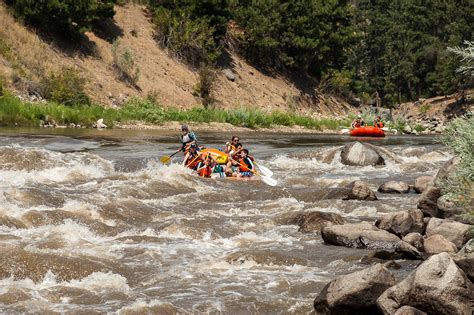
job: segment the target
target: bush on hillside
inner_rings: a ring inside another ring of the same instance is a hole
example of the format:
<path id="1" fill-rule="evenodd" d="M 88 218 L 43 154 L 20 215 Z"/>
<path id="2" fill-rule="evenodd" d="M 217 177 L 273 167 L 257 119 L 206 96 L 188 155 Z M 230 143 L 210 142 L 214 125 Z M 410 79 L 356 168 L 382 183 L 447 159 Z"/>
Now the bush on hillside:
<path id="1" fill-rule="evenodd" d="M 112 45 L 113 65 L 115 69 L 118 73 L 120 79 L 128 83 L 133 86 L 137 85 L 140 75 L 140 69 L 136 64 L 134 55 L 132 51 L 125 46 L 121 45 L 119 41 L 115 41 L 113 45 Z"/>
<path id="2" fill-rule="evenodd" d="M 47 99 L 54 102 L 70 106 L 77 105 L 88 105 L 92 104 L 84 89 L 86 81 L 80 74 L 79 71 L 72 68 L 64 67 L 59 71 L 50 73 L 49 75 L 42 79 L 41 84 L 43 91 L 43 96 Z"/>
<path id="3" fill-rule="evenodd" d="M 213 99 L 211 95 L 212 91 L 214 87 L 216 76 L 215 72 L 210 68 L 204 65 L 199 71 L 199 80 L 195 87 L 196 94 L 202 99 L 203 107 L 208 108 L 213 103 Z"/>
<path id="4" fill-rule="evenodd" d="M 31 25 L 43 30 L 64 35 L 71 36 L 75 32 L 83 32 L 90 29 L 93 23 L 105 19 L 114 17 L 114 0 L 83 0 L 79 1 L 73 0 L 6 0 L 6 4 L 12 8 L 16 16 Z"/>

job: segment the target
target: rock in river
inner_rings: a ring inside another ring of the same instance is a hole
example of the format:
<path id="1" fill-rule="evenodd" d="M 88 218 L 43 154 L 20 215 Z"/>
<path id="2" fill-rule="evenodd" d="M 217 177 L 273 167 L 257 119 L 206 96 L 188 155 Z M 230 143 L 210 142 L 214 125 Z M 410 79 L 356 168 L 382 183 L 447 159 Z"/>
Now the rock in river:
<path id="1" fill-rule="evenodd" d="M 332 225 L 337 224 L 344 224 L 345 220 L 338 214 L 329 212 L 314 211 L 314 212 L 305 213 L 297 215 L 290 223 L 300 226 L 298 231 L 307 233 L 308 232 L 320 232 L 323 227 Z"/>
<path id="2" fill-rule="evenodd" d="M 368 200 L 370 201 L 377 200 L 377 198 L 375 194 L 370 188 L 368 184 L 362 181 L 354 181 L 346 186 L 345 188 L 344 186 L 344 195 L 342 199 L 345 200 Z"/>
<path id="3" fill-rule="evenodd" d="M 400 211 L 386 214 L 378 219 L 375 224 L 379 228 L 395 234 L 402 237 L 412 232 L 423 233 L 424 229 L 424 225 L 423 214 L 421 210 L 417 209 L 411 209 L 407 211 Z"/>
<path id="4" fill-rule="evenodd" d="M 433 177 L 431 176 L 422 176 L 415 179 L 414 188 L 415 192 L 420 193 L 421 193 L 426 190 L 426 189 L 431 183 L 433 179 Z"/>
<path id="5" fill-rule="evenodd" d="M 471 315 L 474 295 L 472 284 L 461 269 L 459 269 L 451 258 L 447 252 L 432 256 L 424 262 L 406 278 L 396 285 L 386 290 L 377 300 L 377 304 L 384 314 L 393 314 L 400 308 L 405 305 L 410 306 L 430 314 L 448 314 Z"/>
<path id="6" fill-rule="evenodd" d="M 314 306 L 317 314 L 372 314 L 378 311 L 375 303 L 378 297 L 387 289 L 396 283 L 395 278 L 389 270 L 381 264 L 377 264 L 369 268 L 343 276 L 337 278 L 326 285 L 314 301 Z"/>
<path id="7" fill-rule="evenodd" d="M 424 240 L 424 251 L 429 254 L 436 254 L 444 252 L 448 252 L 455 253 L 457 250 L 456 246 L 451 242 L 445 238 L 441 235 L 436 234 L 429 237 Z"/>
<path id="8" fill-rule="evenodd" d="M 467 224 L 460 223 L 452 220 L 446 219 L 431 218 L 426 228 L 426 236 L 429 237 L 436 234 L 442 235 L 445 238 L 456 245 L 458 249 L 462 248 L 463 244 L 473 236 L 474 232 L 474 227 Z"/>
<path id="9" fill-rule="evenodd" d="M 368 146 L 363 144 L 359 142 L 354 142 L 344 146 L 341 152 L 341 159 L 342 163 L 346 165 L 359 166 L 366 166 L 373 165 L 371 166 L 380 165 L 385 165 L 383 157 L 373 149 Z"/>
<path id="10" fill-rule="evenodd" d="M 321 232 L 324 241 L 330 244 L 356 248 L 383 249 L 395 249 L 400 239 L 395 235 L 380 229 L 366 222 L 359 223 L 355 223 L 329 226 L 323 228 Z"/>
<path id="11" fill-rule="evenodd" d="M 453 256 L 453 258 L 456 263 L 466 274 L 471 281 L 474 281 L 474 239 L 470 239 L 465 245 L 457 254 Z"/>
<path id="12" fill-rule="evenodd" d="M 396 193 L 400 194 L 407 193 L 410 191 L 410 187 L 407 183 L 400 181 L 390 181 L 383 184 L 379 187 L 378 191 L 384 193 Z"/>

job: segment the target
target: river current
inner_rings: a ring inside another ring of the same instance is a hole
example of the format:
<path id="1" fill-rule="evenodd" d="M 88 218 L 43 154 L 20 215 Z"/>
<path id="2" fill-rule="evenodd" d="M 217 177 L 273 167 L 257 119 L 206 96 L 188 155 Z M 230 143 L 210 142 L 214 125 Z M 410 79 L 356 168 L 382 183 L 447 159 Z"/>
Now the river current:
<path id="1" fill-rule="evenodd" d="M 325 284 L 337 276 L 365 268 L 372 262 L 366 258 L 370 251 L 325 245 L 318 233 L 301 233 L 290 221 L 299 214 L 314 211 L 336 212 L 350 222 L 365 221 L 372 222 L 383 213 L 416 207 L 417 194 L 411 193 L 406 195 L 378 194 L 379 200 L 368 202 L 324 198 L 327 192 L 359 179 L 367 181 L 375 191 L 380 184 L 389 180 L 401 180 L 413 185 L 415 178 L 422 175 L 434 175 L 441 164 L 451 157 L 432 137 L 390 136 L 384 139 L 363 140 L 388 149 L 384 167 L 359 167 L 342 165 L 339 152 L 343 144 L 356 140 L 347 136 L 248 132 L 238 134 L 257 162 L 271 169 L 279 185 L 272 187 L 258 180 L 250 181 L 199 178 L 179 165 L 182 157 L 174 159 L 172 165 L 161 165 L 159 157 L 173 152 L 178 146 L 177 133 L 160 131 L 94 130 L 0 129 L 0 313 L 31 312 L 85 314 L 104 313 L 137 314 L 216 313 L 303 314 L 312 312 L 314 299 Z M 220 149 L 232 137 L 230 133 L 199 132 L 200 144 Z M 408 272 L 414 267 L 412 262 L 400 261 L 399 275 Z"/>

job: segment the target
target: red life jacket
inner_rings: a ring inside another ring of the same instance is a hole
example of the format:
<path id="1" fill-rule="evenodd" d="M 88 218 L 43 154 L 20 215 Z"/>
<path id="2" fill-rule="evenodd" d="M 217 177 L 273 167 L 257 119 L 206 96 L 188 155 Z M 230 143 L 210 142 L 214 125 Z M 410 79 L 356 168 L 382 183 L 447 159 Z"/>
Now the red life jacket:
<path id="1" fill-rule="evenodd" d="M 384 126 L 383 122 L 380 121 L 376 123 L 375 126 L 379 128 L 383 128 Z"/>
<path id="2" fill-rule="evenodd" d="M 196 153 L 196 155 L 190 154 L 190 155 L 187 161 L 186 160 L 186 165 L 188 168 L 195 169 L 198 164 L 201 160 L 199 153 Z"/>

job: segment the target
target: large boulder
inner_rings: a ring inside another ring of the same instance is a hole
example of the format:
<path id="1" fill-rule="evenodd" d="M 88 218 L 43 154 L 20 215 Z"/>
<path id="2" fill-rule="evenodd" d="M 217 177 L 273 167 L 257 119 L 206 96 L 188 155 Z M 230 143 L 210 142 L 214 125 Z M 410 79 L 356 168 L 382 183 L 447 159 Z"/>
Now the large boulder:
<path id="1" fill-rule="evenodd" d="M 377 298 L 387 289 L 396 283 L 395 277 L 388 269 L 381 264 L 377 264 L 369 268 L 363 270 L 339 277 L 327 284 L 316 298 L 314 302 L 314 306 L 317 314 L 371 314 L 378 313 L 376 302 Z"/>
<path id="2" fill-rule="evenodd" d="M 426 315 L 428 314 L 415 308 L 410 306 L 406 306 L 406 305 L 398 309 L 394 314 L 395 315 Z"/>
<path id="3" fill-rule="evenodd" d="M 338 214 L 330 212 L 323 212 L 315 211 L 313 212 L 305 213 L 297 215 L 292 221 L 291 223 L 299 226 L 300 227 L 298 231 L 306 233 L 309 232 L 320 232 L 323 227 L 336 224 L 344 224 L 345 220 Z"/>
<path id="4" fill-rule="evenodd" d="M 425 189 L 418 200 L 417 208 L 421 210 L 426 216 L 435 217 L 439 216 L 439 209 L 437 205 L 437 201 L 440 196 L 441 198 L 441 189 L 432 185 Z"/>
<path id="5" fill-rule="evenodd" d="M 474 295 L 472 284 L 461 269 L 459 269 L 451 258 L 448 253 L 442 253 L 437 255 L 432 256 L 424 262 L 406 278 L 396 285 L 386 290 L 377 300 L 377 304 L 384 314 L 393 314 L 404 305 L 413 307 L 429 314 L 448 314 L 471 315 Z"/>
<path id="6" fill-rule="evenodd" d="M 451 242 L 442 236 L 437 234 L 438 235 L 433 235 L 429 237 L 424 240 L 424 251 L 429 254 L 438 254 L 444 252 L 455 253 L 457 250 L 456 246 Z"/>
<path id="7" fill-rule="evenodd" d="M 433 178 L 432 176 L 422 176 L 415 179 L 414 188 L 415 192 L 419 193 L 423 193 L 426 189 L 432 182 Z"/>
<path id="8" fill-rule="evenodd" d="M 423 249 L 423 236 L 419 233 L 410 233 L 406 235 L 401 239 L 416 248 L 417 250 L 422 251 Z"/>
<path id="9" fill-rule="evenodd" d="M 474 227 L 467 224 L 460 223 L 452 220 L 446 219 L 431 218 L 428 223 L 426 230 L 426 235 L 427 237 L 438 234 L 441 235 L 448 240 L 456 245 L 458 249 L 462 248 L 463 244 L 467 242 L 471 238 L 474 231 Z"/>
<path id="10" fill-rule="evenodd" d="M 407 211 L 400 211 L 392 213 L 388 213 L 376 220 L 375 225 L 379 228 L 395 234 L 402 237 L 412 232 L 423 233 L 424 229 L 424 217 L 422 211 L 418 209 L 411 209 Z"/>
<path id="11" fill-rule="evenodd" d="M 378 189 L 379 192 L 386 193 L 396 193 L 400 194 L 407 193 L 410 191 L 410 187 L 407 183 L 400 181 L 390 181 L 381 185 Z"/>
<path id="12" fill-rule="evenodd" d="M 366 166 L 385 165 L 384 160 L 380 154 L 370 147 L 359 142 L 354 142 L 344 146 L 341 152 L 341 162 L 346 165 L 357 166 Z"/>
<path id="13" fill-rule="evenodd" d="M 375 194 L 370 188 L 368 184 L 362 181 L 354 181 L 349 184 L 345 187 L 344 188 L 344 194 L 342 199 L 345 200 L 366 200 L 370 201 L 377 200 L 377 198 Z"/>
<path id="14" fill-rule="evenodd" d="M 366 222 L 359 223 L 355 223 L 339 225 L 335 225 L 324 227 L 321 232 L 324 241 L 330 244 L 356 248 L 382 249 L 391 250 L 396 248 L 397 244 L 400 240 L 397 236 L 386 231 L 378 228 Z"/>
<path id="15" fill-rule="evenodd" d="M 471 281 L 474 281 L 474 239 L 470 239 L 465 245 L 457 254 L 453 256 L 453 258 L 456 263 L 465 273 Z"/>
<path id="16" fill-rule="evenodd" d="M 397 245 L 394 252 L 402 254 L 404 258 L 422 260 L 423 258 L 419 250 L 410 244 L 402 240 Z"/>

